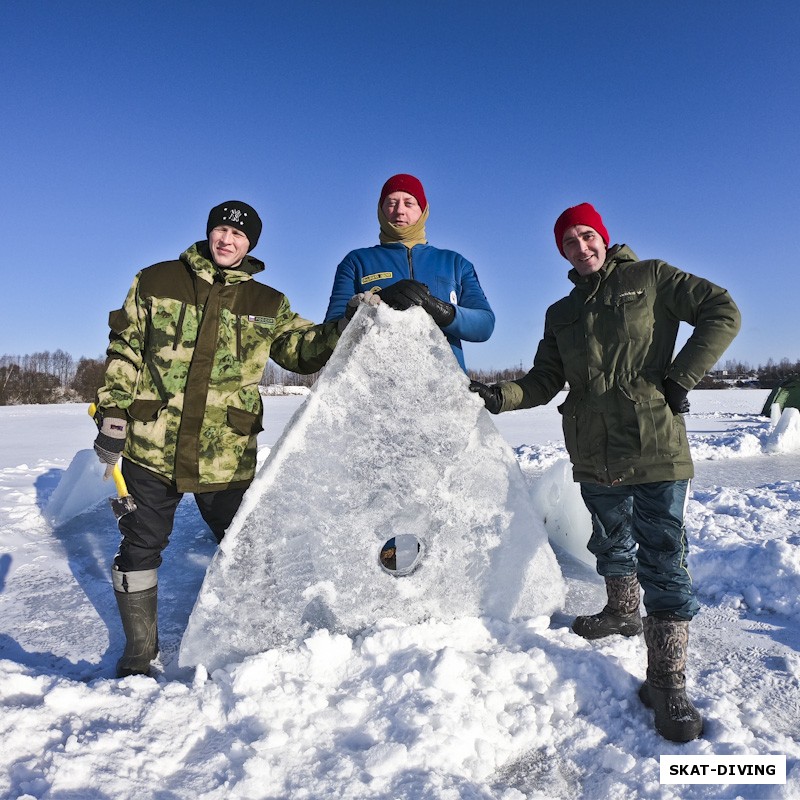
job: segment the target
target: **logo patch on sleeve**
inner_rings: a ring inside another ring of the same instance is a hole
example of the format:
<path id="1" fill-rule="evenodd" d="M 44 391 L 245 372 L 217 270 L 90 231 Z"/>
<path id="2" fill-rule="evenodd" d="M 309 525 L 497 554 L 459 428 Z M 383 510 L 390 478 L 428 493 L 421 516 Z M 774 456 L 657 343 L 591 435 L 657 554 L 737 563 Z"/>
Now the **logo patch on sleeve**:
<path id="1" fill-rule="evenodd" d="M 384 279 L 388 279 L 393 277 L 393 272 L 381 272 L 365 276 L 361 278 L 360 283 L 363 285 L 376 281 Z"/>
<path id="2" fill-rule="evenodd" d="M 248 321 L 256 324 L 267 325 L 274 325 L 276 321 L 275 317 L 251 315 L 247 316 Z"/>

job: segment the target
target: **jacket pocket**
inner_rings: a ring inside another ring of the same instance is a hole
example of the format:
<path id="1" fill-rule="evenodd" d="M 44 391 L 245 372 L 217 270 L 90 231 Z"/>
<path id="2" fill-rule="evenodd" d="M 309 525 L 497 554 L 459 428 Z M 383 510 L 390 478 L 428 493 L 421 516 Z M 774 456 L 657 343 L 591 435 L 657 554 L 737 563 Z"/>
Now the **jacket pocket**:
<path id="1" fill-rule="evenodd" d="M 679 416 L 672 413 L 664 400 L 653 400 L 637 406 L 643 455 L 676 457 L 681 450 L 682 432 L 685 439 L 685 431 L 683 419 Z"/>
<path id="2" fill-rule="evenodd" d="M 584 368 L 587 348 L 584 327 L 580 315 L 580 310 L 574 307 L 561 311 L 550 319 L 550 325 L 557 344 L 559 354 L 566 373 Z"/>
<path id="3" fill-rule="evenodd" d="M 235 341 L 231 343 L 231 349 L 239 363 L 255 364 L 259 365 L 259 374 L 263 369 L 269 357 L 271 345 L 276 336 L 277 322 L 276 318 L 271 316 L 245 315 L 237 315 L 233 323 L 235 329 L 234 333 Z"/>
<path id="4" fill-rule="evenodd" d="M 163 401 L 159 399 L 152 400 L 138 399 L 132 402 L 127 411 L 129 416 L 134 420 L 141 422 L 151 422 L 156 420 L 167 404 Z"/>
<path id="5" fill-rule="evenodd" d="M 679 416 L 673 415 L 662 395 L 652 386 L 647 393 L 643 384 L 636 392 L 635 387 L 621 388 L 623 405 L 633 410 L 636 419 L 623 420 L 623 427 L 628 429 L 632 448 L 634 444 L 633 431 L 638 432 L 638 451 L 642 458 L 665 457 L 673 458 L 680 453 L 685 435 L 684 420 Z"/>
<path id="6" fill-rule="evenodd" d="M 242 435 L 250 436 L 255 435 L 263 430 L 261 414 L 254 414 L 232 406 L 227 406 L 227 420 L 229 425 L 236 431 Z"/>
<path id="7" fill-rule="evenodd" d="M 611 297 L 607 302 L 611 307 L 614 317 L 617 337 L 620 342 L 624 342 L 651 337 L 654 325 L 654 320 L 650 307 L 647 294 L 645 289 L 639 289 L 622 292 Z"/>

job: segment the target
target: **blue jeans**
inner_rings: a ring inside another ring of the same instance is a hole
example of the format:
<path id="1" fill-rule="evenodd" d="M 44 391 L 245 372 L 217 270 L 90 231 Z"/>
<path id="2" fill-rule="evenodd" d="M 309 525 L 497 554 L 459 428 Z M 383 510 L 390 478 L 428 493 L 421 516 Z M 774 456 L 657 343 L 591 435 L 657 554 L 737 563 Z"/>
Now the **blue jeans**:
<path id="1" fill-rule="evenodd" d="M 691 620 L 700 607 L 695 598 L 686 561 L 687 544 L 683 520 L 689 488 L 689 480 L 681 480 L 618 486 L 581 483 L 581 494 L 592 518 L 592 533 L 587 548 L 596 556 L 598 573 L 605 577 L 618 577 L 636 574 L 644 591 L 644 604 L 648 614 L 659 616 L 670 614 L 680 619 Z"/>

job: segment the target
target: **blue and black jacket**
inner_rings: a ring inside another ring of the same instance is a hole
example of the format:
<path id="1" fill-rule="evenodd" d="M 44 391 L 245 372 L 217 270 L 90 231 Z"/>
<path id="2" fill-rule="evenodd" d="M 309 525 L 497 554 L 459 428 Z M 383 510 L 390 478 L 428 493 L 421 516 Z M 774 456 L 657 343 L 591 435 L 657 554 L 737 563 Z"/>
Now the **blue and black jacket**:
<path id="1" fill-rule="evenodd" d="M 455 307 L 456 312 L 453 322 L 442 329 L 461 367 L 466 371 L 462 345 L 462 341 L 480 342 L 488 340 L 493 332 L 495 317 L 480 285 L 474 266 L 457 252 L 440 249 L 428 244 L 419 244 L 410 249 L 402 243 L 388 243 L 351 251 L 338 265 L 325 318 L 326 322 L 340 319 L 344 316 L 347 303 L 354 294 L 385 287 L 405 278 L 411 278 L 427 285 L 431 294 Z"/>

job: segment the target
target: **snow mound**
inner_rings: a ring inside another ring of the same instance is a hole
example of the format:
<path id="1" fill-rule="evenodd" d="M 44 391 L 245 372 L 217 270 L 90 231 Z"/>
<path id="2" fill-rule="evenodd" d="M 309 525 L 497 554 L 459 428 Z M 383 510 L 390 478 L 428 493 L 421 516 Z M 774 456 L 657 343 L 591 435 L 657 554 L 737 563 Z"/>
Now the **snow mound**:
<path id="1" fill-rule="evenodd" d="M 771 419 L 775 427 L 770 431 L 764 448 L 767 453 L 785 453 L 800 452 L 800 411 L 796 408 L 785 408 L 781 414 L 776 413 L 776 405 L 772 405 L 773 415 Z"/>

